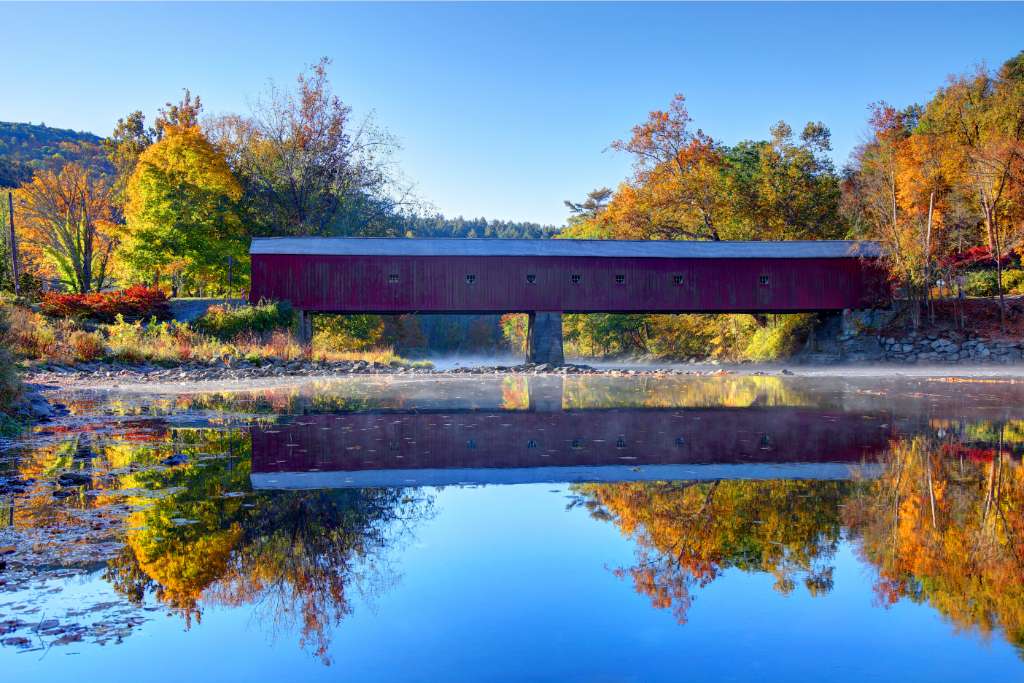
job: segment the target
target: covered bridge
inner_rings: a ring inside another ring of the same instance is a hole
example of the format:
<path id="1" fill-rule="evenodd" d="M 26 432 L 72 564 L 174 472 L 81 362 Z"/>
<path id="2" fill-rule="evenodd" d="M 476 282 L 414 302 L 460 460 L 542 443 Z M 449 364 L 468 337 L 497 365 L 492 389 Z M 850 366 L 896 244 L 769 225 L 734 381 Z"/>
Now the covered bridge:
<path id="1" fill-rule="evenodd" d="M 571 240 L 329 238 L 255 238 L 250 249 L 252 265 L 251 300 L 287 300 L 302 313 L 307 334 L 309 313 L 490 313 L 523 312 L 530 314 L 530 358 L 537 362 L 562 362 L 561 314 L 600 312 L 651 313 L 782 313 L 869 308 L 886 303 L 889 295 L 878 243 L 859 241 L 731 242 Z"/>

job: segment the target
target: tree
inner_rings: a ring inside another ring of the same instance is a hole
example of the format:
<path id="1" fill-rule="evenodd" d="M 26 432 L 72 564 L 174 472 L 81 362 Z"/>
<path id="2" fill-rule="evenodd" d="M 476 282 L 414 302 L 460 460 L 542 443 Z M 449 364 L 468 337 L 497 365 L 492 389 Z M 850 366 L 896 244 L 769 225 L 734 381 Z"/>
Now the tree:
<path id="1" fill-rule="evenodd" d="M 159 110 L 154 126 L 154 135 L 156 140 L 162 140 L 169 128 L 191 128 L 199 126 L 199 117 L 202 112 L 202 102 L 199 96 L 193 97 L 189 89 L 184 89 L 182 100 L 178 103 L 166 102 L 164 107 Z"/>
<path id="2" fill-rule="evenodd" d="M 133 111 L 126 117 L 118 120 L 111 137 L 104 139 L 103 144 L 109 160 L 116 170 L 115 193 L 120 201 L 124 201 L 123 194 L 128 181 L 134 171 L 139 157 L 156 139 L 156 129 L 145 127 L 145 117 L 141 111 Z"/>
<path id="3" fill-rule="evenodd" d="M 631 182 L 622 185 L 607 209 L 608 218 L 613 224 L 624 227 L 628 236 L 634 239 L 722 239 L 721 225 L 728 210 L 728 189 L 721 171 L 725 163 L 721 147 L 701 130 L 690 131 L 692 120 L 685 105 L 685 96 L 677 94 L 666 111 L 651 111 L 647 121 L 634 127 L 630 139 L 613 141 L 611 148 L 634 154 L 634 177 Z"/>
<path id="4" fill-rule="evenodd" d="M 213 136 L 243 183 L 248 218 L 265 234 L 306 235 L 363 234 L 401 234 L 394 214 L 408 201 L 408 190 L 402 187 L 390 159 L 397 146 L 393 138 L 367 118 L 353 125 L 350 107 L 332 92 L 326 71 L 331 62 L 325 58 L 298 77 L 296 91 L 285 91 L 271 84 L 264 98 L 258 101 L 249 117 L 226 116 L 212 123 Z"/>
<path id="5" fill-rule="evenodd" d="M 807 123 L 798 139 L 794 139 L 792 128 L 781 120 L 771 130 L 771 139 L 767 141 L 744 141 L 726 150 L 728 185 L 732 198 L 733 234 L 746 239 L 782 240 L 791 239 L 834 239 L 844 237 L 848 227 L 840 213 L 840 183 L 827 152 L 831 149 L 829 129 L 820 122 Z"/>
<path id="6" fill-rule="evenodd" d="M 613 194 L 613 191 L 607 187 L 603 187 L 590 191 L 582 202 L 577 203 L 566 199 L 564 203 L 574 217 L 578 217 L 584 219 L 590 219 L 594 218 L 604 210 Z"/>
<path id="7" fill-rule="evenodd" d="M 907 199 L 913 196 L 903 186 L 911 136 L 916 124 L 915 110 L 898 110 L 883 101 L 872 105 L 870 123 L 873 137 L 855 152 L 853 163 L 848 171 L 845 186 L 846 211 L 858 225 L 862 234 L 881 241 L 886 245 L 885 256 L 894 277 L 906 287 L 912 296 L 917 296 L 924 286 L 922 277 L 925 249 L 913 220 L 913 211 L 907 211 Z"/>
<path id="8" fill-rule="evenodd" d="M 20 241 L 24 243 L 28 257 L 39 263 L 45 274 L 58 277 L 66 286 L 79 293 L 98 291 L 109 284 L 113 253 L 118 243 L 114 218 L 112 189 L 110 183 L 75 163 L 67 163 L 59 171 L 43 170 L 18 190 L 18 212 L 20 227 Z"/>
<path id="9" fill-rule="evenodd" d="M 242 189 L 220 151 L 214 147 L 197 126 L 163 125 L 161 139 L 142 153 L 127 186 L 126 214 L 128 229 L 125 259 L 137 276 L 158 277 L 163 273 L 175 276 L 172 286 L 176 289 L 180 277 L 186 277 L 197 283 L 221 282 L 226 276 L 228 257 L 243 263 L 245 258 L 244 232 L 237 208 Z"/>
<path id="10" fill-rule="evenodd" d="M 1001 323 L 1005 328 L 1005 306 L 1002 282 L 1002 254 L 1024 243 L 1024 210 L 1017 200 L 1024 192 L 1024 57 L 1024 51 L 993 73 L 981 67 L 969 75 L 955 77 L 928 103 L 923 116 L 923 127 L 940 137 L 944 144 L 943 150 L 948 176 L 974 199 L 986 240 L 996 263 Z"/>

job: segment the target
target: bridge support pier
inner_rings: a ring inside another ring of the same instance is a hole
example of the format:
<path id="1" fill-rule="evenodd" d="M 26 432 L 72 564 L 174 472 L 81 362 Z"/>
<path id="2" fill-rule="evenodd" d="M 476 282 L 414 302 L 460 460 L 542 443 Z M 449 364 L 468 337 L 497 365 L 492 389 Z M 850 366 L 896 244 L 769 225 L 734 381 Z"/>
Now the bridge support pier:
<path id="1" fill-rule="evenodd" d="M 529 312 L 528 327 L 528 349 L 527 362 L 539 364 L 564 365 L 562 323 L 562 312 Z"/>
<path id="2" fill-rule="evenodd" d="M 297 335 L 299 343 L 303 345 L 311 344 L 313 335 L 312 326 L 312 312 L 301 309 L 297 311 Z"/>

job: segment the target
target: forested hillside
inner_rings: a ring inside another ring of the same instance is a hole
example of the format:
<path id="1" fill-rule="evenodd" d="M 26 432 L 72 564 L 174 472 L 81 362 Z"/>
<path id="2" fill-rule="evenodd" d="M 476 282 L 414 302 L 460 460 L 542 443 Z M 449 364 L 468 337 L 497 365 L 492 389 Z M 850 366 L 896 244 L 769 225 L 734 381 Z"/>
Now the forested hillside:
<path id="1" fill-rule="evenodd" d="M 102 138 L 91 133 L 48 127 L 43 124 L 0 122 L 0 187 L 15 187 L 32 178 L 34 171 L 58 167 L 68 162 L 74 162 L 106 172 L 113 171 L 102 145 Z"/>

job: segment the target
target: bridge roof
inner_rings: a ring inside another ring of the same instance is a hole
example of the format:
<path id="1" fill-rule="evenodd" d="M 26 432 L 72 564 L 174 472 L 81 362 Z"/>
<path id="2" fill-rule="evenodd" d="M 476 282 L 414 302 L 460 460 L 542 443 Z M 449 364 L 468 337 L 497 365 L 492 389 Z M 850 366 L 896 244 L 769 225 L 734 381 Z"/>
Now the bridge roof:
<path id="1" fill-rule="evenodd" d="M 605 240 L 460 238 L 338 238 L 292 237 L 286 238 L 252 238 L 250 254 L 377 256 L 409 256 L 590 257 L 624 258 L 631 257 L 665 258 L 878 258 L 882 252 L 878 242 L 833 240 L 827 241 L 629 241 Z"/>

